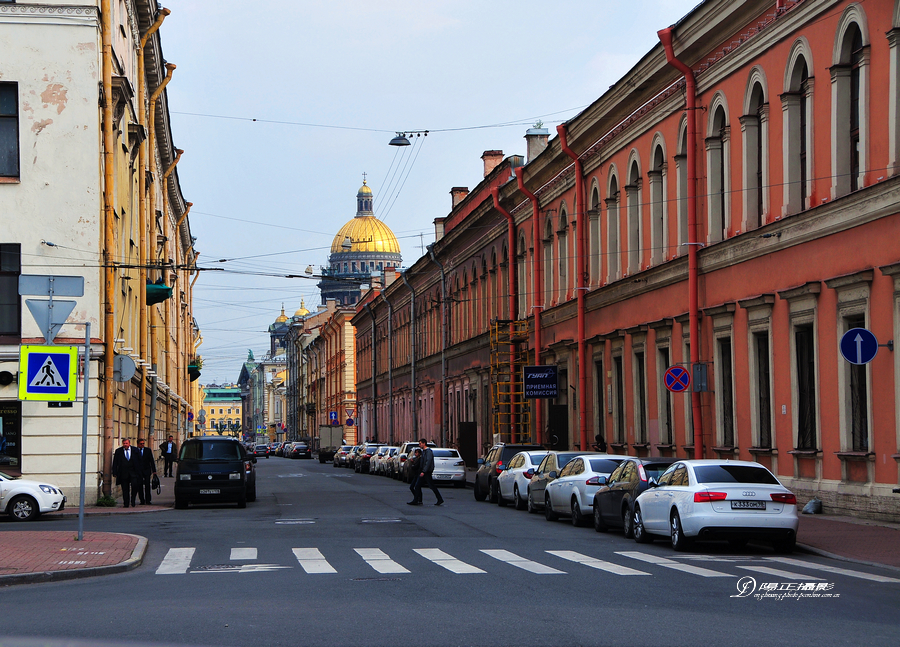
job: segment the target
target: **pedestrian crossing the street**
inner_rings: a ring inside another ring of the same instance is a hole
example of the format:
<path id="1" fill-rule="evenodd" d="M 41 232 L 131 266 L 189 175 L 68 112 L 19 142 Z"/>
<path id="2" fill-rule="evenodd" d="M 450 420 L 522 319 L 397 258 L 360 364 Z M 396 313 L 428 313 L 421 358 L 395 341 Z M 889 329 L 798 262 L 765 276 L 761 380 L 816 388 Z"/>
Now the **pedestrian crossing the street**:
<path id="1" fill-rule="evenodd" d="M 566 575 L 587 568 L 612 576 L 652 576 L 671 571 L 707 578 L 739 578 L 754 573 L 775 579 L 812 582 L 825 580 L 824 574 L 848 577 L 886 584 L 900 584 L 900 579 L 847 568 L 841 568 L 793 558 L 776 556 L 734 556 L 726 558 L 698 555 L 683 555 L 667 557 L 641 551 L 617 551 L 611 561 L 569 550 L 548 550 L 529 558 L 505 549 L 490 548 L 468 551 L 468 555 L 455 555 L 436 548 L 394 549 L 389 553 L 379 548 L 361 547 L 343 552 L 331 548 L 327 556 L 317 547 L 299 547 L 290 549 L 287 563 L 255 563 L 260 557 L 260 551 L 254 547 L 238 547 L 230 549 L 230 564 L 203 564 L 196 547 L 172 547 L 155 570 L 156 575 L 185 575 L 199 573 L 252 573 L 297 570 L 309 575 L 336 575 L 341 573 L 359 575 L 361 570 L 369 569 L 381 575 L 399 575 L 413 573 L 431 564 L 455 575 L 481 575 L 502 570 L 511 573 L 518 569 L 534 575 Z M 266 550 L 263 559 L 278 562 L 279 557 Z M 696 562 L 703 562 L 715 568 L 700 566 Z"/>

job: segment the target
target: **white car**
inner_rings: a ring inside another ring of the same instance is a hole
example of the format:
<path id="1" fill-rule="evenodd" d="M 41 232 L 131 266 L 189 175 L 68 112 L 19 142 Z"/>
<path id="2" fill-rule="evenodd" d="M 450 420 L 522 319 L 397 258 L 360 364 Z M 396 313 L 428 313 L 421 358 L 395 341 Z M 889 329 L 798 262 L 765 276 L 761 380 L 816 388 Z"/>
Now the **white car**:
<path id="1" fill-rule="evenodd" d="M 517 453 L 510 461 L 508 465 L 497 478 L 498 489 L 499 493 L 498 500 L 498 505 L 505 506 L 512 500 L 517 510 L 524 510 L 527 504 L 526 499 L 522 495 L 523 491 L 527 495 L 528 483 L 543 458 L 547 455 L 548 451 L 525 451 Z"/>
<path id="2" fill-rule="evenodd" d="M 636 499 L 634 509 L 634 539 L 640 543 L 651 542 L 654 536 L 668 536 L 675 550 L 686 550 L 695 539 L 727 539 L 733 547 L 742 547 L 751 539 L 764 539 L 773 542 L 776 552 L 790 553 L 794 548 L 799 522 L 795 495 L 785 488 L 769 470 L 756 462 L 717 460 L 684 460 L 674 464 L 661 475 L 658 483 L 645 491 Z"/>
<path id="3" fill-rule="evenodd" d="M 466 481 L 466 470 L 465 463 L 456 449 L 444 448 L 432 448 L 435 463 L 432 478 L 435 484 L 447 483 L 451 483 L 456 487 L 465 487 Z"/>
<path id="4" fill-rule="evenodd" d="M 418 442 L 412 441 L 407 441 L 398 446 L 397 452 L 391 458 L 393 465 L 389 468 L 390 474 L 394 479 L 408 480 L 404 466 L 409 456 L 409 452 L 419 447 Z M 432 442 L 428 442 L 427 445 L 433 448 L 437 446 Z"/>
<path id="5" fill-rule="evenodd" d="M 42 513 L 63 510 L 67 499 L 61 490 L 55 486 L 37 481 L 14 479 L 0 472 L 0 510 L 9 514 L 12 519 L 19 521 L 27 521 L 35 519 Z"/>
<path id="6" fill-rule="evenodd" d="M 390 459 L 391 451 L 398 448 L 391 446 L 381 446 L 378 450 L 371 458 L 371 465 L 370 472 L 383 475 L 387 473 L 386 466 Z"/>
<path id="7" fill-rule="evenodd" d="M 561 470 L 558 477 L 546 485 L 544 510 L 546 518 L 552 521 L 562 516 L 570 516 L 573 525 L 581 526 L 593 519 L 593 502 L 595 493 L 606 483 L 605 479 L 623 462 L 624 456 L 592 453 L 573 457 Z"/>

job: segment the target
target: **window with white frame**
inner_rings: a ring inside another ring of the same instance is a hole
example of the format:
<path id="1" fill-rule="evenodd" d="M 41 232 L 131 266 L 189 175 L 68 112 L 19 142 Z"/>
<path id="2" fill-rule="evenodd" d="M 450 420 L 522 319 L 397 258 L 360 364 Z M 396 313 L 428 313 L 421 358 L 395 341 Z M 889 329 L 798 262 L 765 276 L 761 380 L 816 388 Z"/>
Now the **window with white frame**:
<path id="1" fill-rule="evenodd" d="M 595 284 L 601 280 L 600 273 L 602 253 L 602 249 L 600 243 L 600 218 L 601 212 L 599 187 L 594 186 L 591 192 L 590 207 L 588 212 L 589 222 L 589 246 L 588 255 L 590 260 L 589 263 L 590 283 Z"/>
<path id="2" fill-rule="evenodd" d="M 568 271 L 569 257 L 567 241 L 567 237 L 568 223 L 566 210 L 562 207 L 558 221 L 557 240 L 558 272 L 558 302 L 561 303 L 566 299 L 568 287 Z"/>
<path id="3" fill-rule="evenodd" d="M 708 227 L 707 240 L 711 243 L 723 240 L 728 223 L 729 208 L 729 138 L 730 134 L 726 110 L 722 103 L 714 101 L 706 140 L 707 162 Z"/>
<path id="4" fill-rule="evenodd" d="M 679 129 L 679 134 L 677 153 L 674 159 L 676 171 L 676 193 L 677 223 L 677 246 L 676 255 L 688 254 L 685 243 L 689 242 L 688 221 L 688 184 L 687 161 L 687 135 L 686 124 L 684 119 Z"/>
<path id="5" fill-rule="evenodd" d="M 640 335 L 636 344 L 633 336 L 632 372 L 634 401 L 634 444 L 644 444 L 648 442 L 647 431 L 647 393 L 646 360 L 644 336 Z"/>
<path id="6" fill-rule="evenodd" d="M 757 68 L 751 74 L 750 87 L 745 107 L 745 113 L 740 119 L 743 143 L 742 149 L 743 153 L 743 232 L 757 228 L 765 223 L 768 199 L 768 106 L 764 84 L 764 77 L 761 69 Z"/>
<path id="7" fill-rule="evenodd" d="M 805 39 L 799 39 L 792 48 L 785 77 L 785 91 L 781 96 L 783 119 L 783 141 L 785 197 L 781 215 L 797 213 L 810 207 L 809 200 L 812 182 L 814 158 L 812 154 L 813 95 L 814 79 L 810 76 L 811 62 L 809 46 Z"/>
<path id="8" fill-rule="evenodd" d="M 20 173 L 19 159 L 18 106 L 18 85 L 14 83 L 0 83 L 0 177 L 13 178 L 18 178 Z"/>
<path id="9" fill-rule="evenodd" d="M 619 197 L 618 180 L 616 175 L 611 174 L 609 180 L 609 188 L 606 200 L 607 210 L 607 267 L 608 283 L 620 279 L 619 238 Z"/>
<path id="10" fill-rule="evenodd" d="M 773 432 L 774 424 L 772 364 L 771 317 L 774 295 L 763 295 L 757 298 L 741 301 L 739 305 L 747 311 L 749 366 L 749 386 L 751 407 L 750 411 L 751 433 L 751 446 L 756 449 L 767 450 L 773 449 Z"/>
<path id="11" fill-rule="evenodd" d="M 613 367 L 613 410 L 614 442 L 622 444 L 627 442 L 625 410 L 625 385 L 623 349 L 622 342 L 617 343 L 619 344 L 614 344 L 612 357 Z"/>
<path id="12" fill-rule="evenodd" d="M 651 264 L 658 264 L 669 258 L 667 227 L 666 217 L 667 211 L 665 182 L 666 178 L 666 169 L 665 154 L 662 144 L 658 143 L 655 147 L 651 159 L 651 166 L 648 175 L 650 198 L 651 248 Z"/>
<path id="13" fill-rule="evenodd" d="M 668 446 L 673 444 L 672 394 L 666 387 L 663 377 L 671 364 L 671 353 L 670 349 L 671 339 L 671 327 L 656 327 L 656 370 L 657 380 L 658 424 L 659 434 L 658 441 L 659 445 Z"/>
<path id="14" fill-rule="evenodd" d="M 627 244 L 628 252 L 627 257 L 628 261 L 627 270 L 630 275 L 641 271 L 642 233 L 642 185 L 640 167 L 637 160 L 633 160 L 629 166 L 628 183 L 625 188 L 627 203 Z"/>
<path id="15" fill-rule="evenodd" d="M 820 282 L 816 281 L 805 285 L 778 293 L 781 299 L 788 301 L 789 306 L 791 349 L 791 370 L 794 449 L 810 453 L 819 449 L 819 441 L 817 334 L 817 298 L 821 288 Z"/>
<path id="16" fill-rule="evenodd" d="M 552 215 L 548 214 L 545 222 L 543 246 L 544 266 L 543 278 L 544 286 L 544 307 L 548 308 L 552 306 L 553 302 L 552 298 L 554 285 L 554 268 Z"/>
<path id="17" fill-rule="evenodd" d="M 839 197 L 862 187 L 867 166 L 868 136 L 868 90 L 869 44 L 864 13 L 860 5 L 854 4 L 847 7 L 839 23 L 835 42 L 833 63 L 830 69 L 832 90 L 832 197 Z"/>

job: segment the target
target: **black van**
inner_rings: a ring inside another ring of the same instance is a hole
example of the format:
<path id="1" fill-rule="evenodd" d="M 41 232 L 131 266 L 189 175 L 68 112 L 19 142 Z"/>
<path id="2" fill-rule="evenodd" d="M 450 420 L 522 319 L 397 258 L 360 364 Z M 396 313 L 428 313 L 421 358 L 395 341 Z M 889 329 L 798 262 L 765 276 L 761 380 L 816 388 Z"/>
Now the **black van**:
<path id="1" fill-rule="evenodd" d="M 255 468 L 256 457 L 250 455 L 236 439 L 214 436 L 186 439 L 182 444 L 178 460 L 174 491 L 176 508 L 183 509 L 190 503 L 203 503 L 237 502 L 239 508 L 245 508 L 247 502 L 256 500 Z"/>

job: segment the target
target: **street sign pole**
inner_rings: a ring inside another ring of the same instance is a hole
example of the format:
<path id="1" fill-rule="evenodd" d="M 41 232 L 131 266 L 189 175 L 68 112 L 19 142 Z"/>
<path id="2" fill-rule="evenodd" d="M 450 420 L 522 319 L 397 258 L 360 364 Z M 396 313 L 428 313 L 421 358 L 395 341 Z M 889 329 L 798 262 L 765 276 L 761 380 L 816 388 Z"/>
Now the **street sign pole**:
<path id="1" fill-rule="evenodd" d="M 83 401 L 82 430 L 81 465 L 78 528 L 77 541 L 83 541 L 85 485 L 86 477 L 86 462 L 88 427 L 88 408 L 89 404 L 88 395 L 89 391 L 90 357 L 90 334 L 91 326 L 90 322 L 86 322 L 84 353 L 84 381 L 82 403 Z"/>

